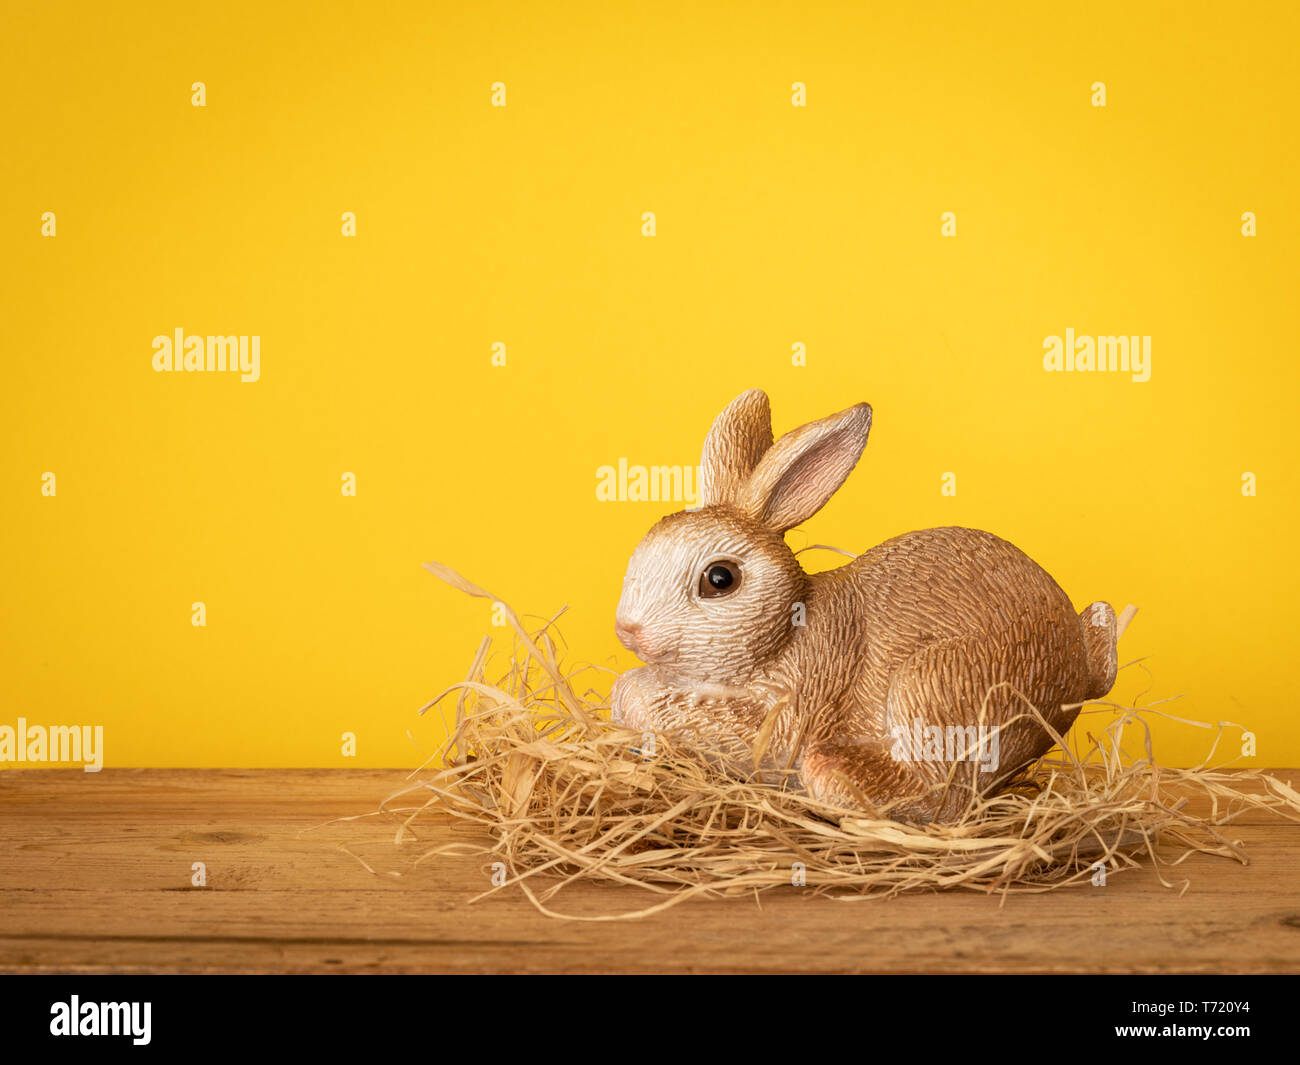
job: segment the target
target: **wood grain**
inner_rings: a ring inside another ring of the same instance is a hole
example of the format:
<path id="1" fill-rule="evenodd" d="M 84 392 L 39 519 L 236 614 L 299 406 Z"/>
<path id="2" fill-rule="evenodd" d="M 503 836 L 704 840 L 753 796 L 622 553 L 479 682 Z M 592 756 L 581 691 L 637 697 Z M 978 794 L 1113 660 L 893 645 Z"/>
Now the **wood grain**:
<path id="1" fill-rule="evenodd" d="M 1250 866 L 1198 855 L 1167 875 L 1192 882 L 1184 895 L 1162 887 L 1149 869 L 1112 874 L 1107 886 L 1001 899 L 972 893 L 851 901 L 817 898 L 795 888 L 751 899 L 693 901 L 651 918 L 600 924 L 544 918 L 513 888 L 469 905 L 467 900 L 490 886 L 484 858 L 440 858 L 397 878 L 369 873 L 340 843 L 381 869 L 410 869 L 387 823 L 353 822 L 321 826 L 330 819 L 368 812 L 403 782 L 398 771 L 116 770 L 93 774 L 55 770 L 0 772 L 0 972 L 429 971 L 459 973 L 500 972 L 1295 972 L 1300 970 L 1300 826 L 1255 816 L 1229 829 L 1251 854 Z M 555 901 L 565 912 L 599 914 L 644 907 L 652 897 L 629 887 L 577 886 Z M 191 887 L 191 865 L 198 860 L 207 866 L 207 887 Z M 432 841 L 461 838 L 452 827 L 438 827 Z"/>

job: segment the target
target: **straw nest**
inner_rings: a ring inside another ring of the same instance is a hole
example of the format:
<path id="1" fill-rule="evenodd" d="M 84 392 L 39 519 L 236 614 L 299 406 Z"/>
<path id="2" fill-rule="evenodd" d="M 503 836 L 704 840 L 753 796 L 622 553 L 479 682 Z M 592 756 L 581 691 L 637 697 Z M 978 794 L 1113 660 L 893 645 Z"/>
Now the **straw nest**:
<path id="1" fill-rule="evenodd" d="M 420 712 L 455 701 L 455 723 L 448 741 L 378 813 L 396 820 L 398 843 L 417 847 L 416 865 L 448 854 L 477 854 L 505 873 L 491 891 L 520 889 L 542 913 L 590 921 L 642 916 L 698 896 L 741 896 L 792 885 L 845 900 L 924 890 L 962 889 L 1001 893 L 1052 891 L 1149 863 L 1164 886 L 1180 888 L 1164 872 L 1196 852 L 1248 862 L 1242 847 L 1223 828 L 1246 811 L 1266 811 L 1300 822 L 1300 794 L 1267 772 L 1210 767 L 1229 724 L 1183 723 L 1212 731 L 1206 760 L 1192 769 L 1163 768 L 1153 758 L 1149 717 L 1172 717 L 1155 708 L 1091 703 L 1065 741 L 997 794 L 976 800 L 952 823 L 917 825 L 823 803 L 728 768 L 710 751 L 683 748 L 667 736 L 645 737 L 609 723 L 606 698 L 585 685 L 609 679 L 562 668 L 554 617 L 530 631 L 508 607 L 502 607 L 513 634 L 505 664 L 488 680 L 491 638 L 484 638 L 465 680 L 448 688 Z M 646 905 L 615 915 L 565 914 L 552 904 L 567 887 L 582 880 L 631 885 L 647 893 Z M 422 845 L 423 827 L 450 818 L 463 824 L 477 841 Z M 494 597 L 438 563 L 425 567 L 456 589 L 496 601 Z"/>

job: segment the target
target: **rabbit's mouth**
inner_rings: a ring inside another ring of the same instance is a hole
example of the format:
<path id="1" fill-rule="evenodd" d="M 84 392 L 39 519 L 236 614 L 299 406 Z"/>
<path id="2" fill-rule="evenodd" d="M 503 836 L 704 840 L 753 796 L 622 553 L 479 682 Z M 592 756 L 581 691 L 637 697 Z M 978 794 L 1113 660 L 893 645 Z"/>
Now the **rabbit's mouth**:
<path id="1" fill-rule="evenodd" d="M 673 651 L 666 651 L 653 653 L 641 650 L 635 652 L 641 660 L 651 665 L 659 665 L 672 663 L 676 661 L 678 657 L 677 653 Z"/>

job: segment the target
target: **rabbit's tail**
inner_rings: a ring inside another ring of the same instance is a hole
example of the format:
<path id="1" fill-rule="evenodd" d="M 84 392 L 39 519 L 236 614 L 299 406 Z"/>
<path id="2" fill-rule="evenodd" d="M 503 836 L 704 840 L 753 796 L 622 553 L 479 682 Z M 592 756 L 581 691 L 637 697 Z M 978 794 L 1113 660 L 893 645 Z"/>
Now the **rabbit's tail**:
<path id="1" fill-rule="evenodd" d="M 1118 666 L 1117 641 L 1122 628 L 1120 621 L 1109 602 L 1099 601 L 1093 603 L 1078 615 L 1082 631 L 1087 663 L 1087 687 L 1083 699 L 1096 699 L 1105 696 L 1114 685 Z M 1122 624 L 1126 624 L 1131 615 L 1127 609 Z"/>

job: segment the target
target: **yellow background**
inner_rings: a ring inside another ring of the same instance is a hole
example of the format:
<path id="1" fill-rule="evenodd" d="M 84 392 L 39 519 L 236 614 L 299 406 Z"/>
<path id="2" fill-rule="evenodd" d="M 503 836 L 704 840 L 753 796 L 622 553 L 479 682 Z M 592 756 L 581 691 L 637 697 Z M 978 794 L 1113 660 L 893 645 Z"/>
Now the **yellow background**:
<path id="1" fill-rule="evenodd" d="M 3 723 L 104 724 L 107 765 L 253 766 L 408 765 L 439 738 L 412 710 L 464 671 L 490 614 L 419 569 L 428 557 L 448 563 L 525 612 L 571 607 L 564 628 L 574 659 L 630 667 L 611 630 L 624 560 L 664 504 L 597 502 L 594 471 L 603 464 L 692 464 L 715 411 L 746 386 L 770 391 L 778 432 L 865 398 L 876 410 L 868 453 L 846 486 L 792 541 L 864 549 L 903 530 L 948 522 L 989 528 L 1029 551 L 1081 605 L 1098 597 L 1142 607 L 1121 654 L 1147 662 L 1124 673 L 1117 695 L 1186 696 L 1173 708 L 1190 717 L 1244 721 L 1259 734 L 1258 765 L 1300 764 L 1294 673 L 1297 339 L 1297 19 L 1295 4 L 879 5 L 847 4 L 30 4 L 5 2 L 0 29 L 3 388 L 0 392 Z M 1066 331 L 1152 335 L 1152 379 L 1043 372 L 1042 339 Z M 181 327 L 189 334 L 260 334 L 263 378 L 152 372 L 152 338 Z M 1165 759 L 1194 760 L 1208 737 L 1181 729 L 1160 738 Z M 340 757 L 341 732 L 357 732 L 358 757 Z M 1257 213 L 1258 237 L 1240 235 L 1242 211 Z M 958 236 L 940 236 L 941 212 L 956 212 Z M 357 237 L 340 236 L 342 212 L 357 212 Z M 506 83 L 508 107 L 490 107 L 492 82 Z M 507 343 L 507 367 L 490 366 L 492 342 Z M 658 236 L 641 236 L 641 212 L 656 212 Z M 57 473 L 58 496 L 41 497 L 42 472 Z M 358 497 L 341 496 L 342 472 L 357 473 Z M 1258 475 L 1258 498 L 1242 497 L 1242 472 Z M 957 497 L 940 496 L 940 475 L 957 473 Z M 40 236 L 43 211 L 57 213 L 57 237 Z M 207 84 L 207 107 L 190 106 L 192 82 Z M 807 108 L 791 107 L 793 82 L 807 84 Z M 807 344 L 808 366 L 791 367 L 792 343 Z M 1107 107 L 1091 106 L 1092 82 L 1106 82 Z M 208 627 L 190 625 L 196 600 L 207 603 Z"/>

